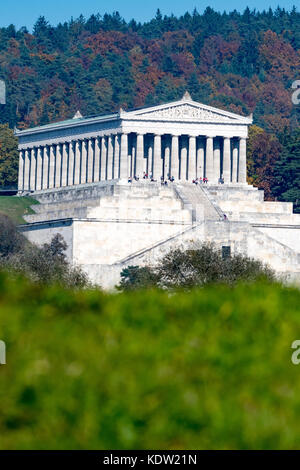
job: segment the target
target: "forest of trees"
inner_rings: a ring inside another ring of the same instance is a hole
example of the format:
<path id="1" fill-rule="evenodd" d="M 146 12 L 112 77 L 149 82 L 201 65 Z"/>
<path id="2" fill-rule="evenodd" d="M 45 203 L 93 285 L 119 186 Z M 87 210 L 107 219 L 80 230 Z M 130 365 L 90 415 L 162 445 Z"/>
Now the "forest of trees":
<path id="1" fill-rule="evenodd" d="M 299 163 L 300 141 L 300 106 L 292 103 L 292 83 L 299 78 L 300 62 L 300 13 L 294 8 L 290 11 L 280 9 L 258 12 L 247 9 L 243 12 L 219 13 L 208 7 L 202 15 L 195 10 L 180 17 L 162 15 L 159 10 L 152 20 L 142 24 L 132 20 L 127 23 L 118 13 L 92 16 L 86 20 L 83 16 L 52 27 L 44 17 L 39 17 L 31 33 L 24 27 L 18 30 L 12 25 L 0 29 L 0 79 L 5 80 L 7 87 L 7 104 L 1 107 L 0 124 L 24 128 L 72 117 L 78 108 L 84 116 L 115 111 L 121 106 L 127 109 L 166 102 L 179 98 L 187 88 L 195 100 L 245 115 L 254 113 L 254 125 L 250 131 L 248 158 L 249 182 L 263 188 L 268 199 L 292 200 L 300 212 Z M 2 126 L 0 130 L 0 174 L 7 154 L 3 155 L 3 131 L 7 135 L 7 128 Z"/>

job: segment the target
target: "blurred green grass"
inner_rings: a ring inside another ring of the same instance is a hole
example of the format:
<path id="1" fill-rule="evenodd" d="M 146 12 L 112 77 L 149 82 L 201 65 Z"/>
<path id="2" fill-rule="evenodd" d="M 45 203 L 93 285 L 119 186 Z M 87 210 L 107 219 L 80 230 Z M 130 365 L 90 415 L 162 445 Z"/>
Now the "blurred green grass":
<path id="1" fill-rule="evenodd" d="M 42 287 L 20 278 L 14 280 L 0 273 L 0 338 L 7 343 L 7 364 L 0 367 L 0 449 L 288 449 L 299 448 L 300 386 L 300 368 L 291 363 L 291 343 L 300 337 L 300 293 L 298 289 L 266 284 L 242 285 L 233 288 L 217 286 L 172 295 L 156 291 L 110 294 L 93 291 L 67 291 L 58 286 Z"/>
<path id="2" fill-rule="evenodd" d="M 10 217 L 14 222 L 18 224 L 22 224 L 26 223 L 23 218 L 23 215 L 30 214 L 34 213 L 30 206 L 39 203 L 34 199 L 27 196 L 22 197 L 10 196 L 0 196 L 0 213 L 4 214 Z"/>

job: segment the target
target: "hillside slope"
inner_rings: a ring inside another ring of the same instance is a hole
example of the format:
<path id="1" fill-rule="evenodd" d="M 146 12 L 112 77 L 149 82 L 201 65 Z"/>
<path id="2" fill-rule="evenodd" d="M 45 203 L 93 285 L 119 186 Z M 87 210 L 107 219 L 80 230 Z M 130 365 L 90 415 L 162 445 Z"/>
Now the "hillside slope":
<path id="1" fill-rule="evenodd" d="M 35 212 L 31 209 L 31 205 L 39 203 L 36 200 L 30 197 L 0 196 L 0 213 L 7 215 L 18 224 L 22 224 L 26 223 L 22 216 L 32 214 Z"/>

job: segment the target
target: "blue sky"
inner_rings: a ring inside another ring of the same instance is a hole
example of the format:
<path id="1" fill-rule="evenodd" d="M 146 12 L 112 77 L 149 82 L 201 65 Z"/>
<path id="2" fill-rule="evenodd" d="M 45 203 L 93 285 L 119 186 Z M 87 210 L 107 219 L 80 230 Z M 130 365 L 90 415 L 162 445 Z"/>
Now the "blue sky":
<path id="1" fill-rule="evenodd" d="M 25 26 L 31 30 L 32 27 L 39 15 L 44 15 L 51 24 L 56 24 L 61 21 L 69 20 L 72 16 L 75 18 L 82 14 L 87 17 L 94 13 L 104 14 L 106 12 L 110 13 L 117 10 L 127 20 L 134 18 L 138 21 L 146 21 L 154 16 L 157 8 L 160 8 L 163 14 L 168 14 L 173 13 L 177 15 L 183 14 L 186 10 L 191 11 L 196 7 L 201 13 L 208 5 L 219 11 L 236 9 L 242 12 L 247 5 L 251 9 L 255 8 L 260 10 L 267 9 L 270 7 L 275 8 L 279 5 L 289 10 L 299 0 L 229 0 L 225 2 L 221 0 L 153 0 L 149 1 L 137 0 L 29 0 L 2 0 L 0 7 L 0 26 L 6 26 L 12 23 L 18 27 Z"/>

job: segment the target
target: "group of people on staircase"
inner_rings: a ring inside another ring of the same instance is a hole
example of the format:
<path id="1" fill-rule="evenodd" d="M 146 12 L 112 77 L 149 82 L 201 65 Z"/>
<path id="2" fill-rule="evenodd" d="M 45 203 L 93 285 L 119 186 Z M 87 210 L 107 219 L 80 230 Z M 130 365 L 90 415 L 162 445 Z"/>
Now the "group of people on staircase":
<path id="1" fill-rule="evenodd" d="M 208 178 L 206 177 L 201 177 L 192 180 L 192 184 L 207 184 L 208 182 Z M 161 178 L 161 184 L 163 185 L 167 185 L 169 180 L 169 182 L 174 182 L 175 180 L 174 176 L 172 176 L 168 175 L 168 179 L 166 181 L 162 175 Z M 144 171 L 143 178 L 144 180 L 149 179 L 152 183 L 158 181 L 154 179 L 152 173 L 150 176 L 145 172 Z M 133 178 L 131 177 L 128 178 L 128 182 L 131 183 L 134 181 L 139 181 L 139 176 L 134 176 Z M 218 179 L 218 184 L 224 184 L 224 180 L 223 175 Z"/>
<path id="2" fill-rule="evenodd" d="M 193 184 L 204 184 L 202 183 L 206 184 L 208 183 L 208 179 L 205 177 L 201 178 L 197 178 L 192 181 Z"/>

